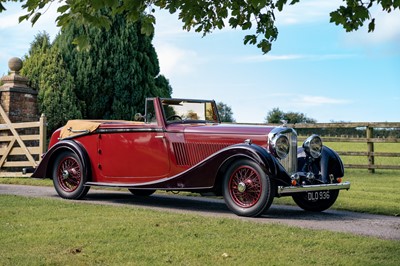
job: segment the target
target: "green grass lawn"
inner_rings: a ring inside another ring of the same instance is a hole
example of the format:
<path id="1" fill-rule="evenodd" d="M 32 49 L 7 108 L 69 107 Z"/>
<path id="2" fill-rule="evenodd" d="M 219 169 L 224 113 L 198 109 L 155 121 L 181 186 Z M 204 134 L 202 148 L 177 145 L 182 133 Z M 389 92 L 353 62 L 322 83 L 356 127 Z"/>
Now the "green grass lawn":
<path id="1" fill-rule="evenodd" d="M 178 214 L 130 207 L 83 204 L 57 200 L 19 197 L 1 195 L 0 200 L 0 265 L 220 265 L 400 265 L 400 248 L 399 241 L 392 241 L 354 235 L 316 230 L 310 230 L 274 224 L 262 224 L 230 219 L 205 217 L 189 214 Z"/>

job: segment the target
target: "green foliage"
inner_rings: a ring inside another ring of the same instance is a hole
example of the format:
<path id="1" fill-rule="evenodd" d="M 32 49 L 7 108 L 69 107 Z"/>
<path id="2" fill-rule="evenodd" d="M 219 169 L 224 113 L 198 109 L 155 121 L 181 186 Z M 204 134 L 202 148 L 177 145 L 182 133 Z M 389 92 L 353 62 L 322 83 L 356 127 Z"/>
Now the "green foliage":
<path id="1" fill-rule="evenodd" d="M 31 80 L 31 86 L 39 91 L 39 110 L 47 115 L 49 133 L 65 124 L 66 120 L 83 118 L 88 119 L 121 119 L 132 120 L 135 113 L 144 111 L 144 99 L 148 97 L 159 96 L 167 98 L 171 96 L 172 90 L 167 79 L 159 73 L 160 69 L 156 52 L 152 44 L 152 37 L 141 34 L 141 22 L 132 23 L 126 22 L 121 15 L 117 15 L 112 20 L 108 30 L 91 27 L 83 27 L 78 23 L 72 23 L 65 27 L 52 44 L 47 33 L 39 33 L 33 42 L 24 63 L 23 74 Z M 88 49 L 79 51 L 72 42 L 84 34 L 91 40 L 91 45 Z"/>
<path id="2" fill-rule="evenodd" d="M 268 123 L 282 123 L 283 120 L 290 124 L 301 123 L 314 123 L 318 122 L 315 119 L 309 118 L 304 114 L 303 113 L 293 112 L 286 112 L 286 113 L 282 111 L 278 108 L 273 108 L 270 112 L 269 110 L 267 117 L 265 118 L 265 122 Z"/>
<path id="3" fill-rule="evenodd" d="M 84 118 L 92 118 L 122 119 L 131 120 L 136 112 L 144 112 L 144 98 L 155 96 L 170 97 L 172 90 L 167 79 L 159 73 L 159 64 L 156 52 L 151 42 L 153 37 L 141 34 L 141 22 L 129 23 L 120 15 L 116 15 L 112 20 L 108 30 L 91 27 L 83 27 L 78 23 L 73 23 L 66 27 L 56 39 L 55 43 L 59 44 L 69 72 L 75 77 L 76 85 L 79 89 L 77 93 L 78 98 L 85 101 Z M 71 42 L 84 34 L 90 39 L 90 48 L 79 52 Z M 109 12 L 102 11 L 105 15 Z"/>
<path id="4" fill-rule="evenodd" d="M 219 113 L 219 115 L 221 122 L 236 122 L 236 121 L 233 117 L 233 113 L 231 107 L 227 105 L 222 102 L 218 102 L 217 104 L 217 108 Z"/>
<path id="5" fill-rule="evenodd" d="M 51 50 L 51 46 L 50 37 L 45 31 L 36 35 L 35 36 L 33 42 L 32 42 L 27 56 L 25 56 L 24 62 L 24 66 L 21 71 L 22 75 L 29 77 L 30 85 L 34 89 L 39 90 L 39 85 L 41 77 L 42 70 L 47 62 L 46 54 Z"/>
<path id="6" fill-rule="evenodd" d="M 375 6 L 380 6 L 384 12 L 385 11 L 389 13 L 393 10 L 400 9 L 400 0 L 372 0 L 368 1 L 354 0 L 346 0 L 346 5 L 340 6 L 337 10 L 330 13 L 330 22 L 338 25 L 342 25 L 344 29 L 348 32 L 358 30 L 367 21 L 369 21 L 368 26 L 368 32 L 373 32 L 375 28 L 375 18 L 372 18 L 369 10 Z"/>
<path id="7" fill-rule="evenodd" d="M 65 124 L 70 119 L 78 119 L 82 117 L 80 103 L 75 94 L 75 86 L 73 78 L 69 72 L 65 70 L 65 65 L 59 50 L 57 46 L 51 46 L 48 34 L 44 33 L 36 35 L 30 49 L 29 54 L 25 59 L 23 71 L 23 75 L 27 76 L 30 79 L 32 88 L 39 89 L 38 97 L 39 113 L 46 113 L 49 133 Z"/>
<path id="8" fill-rule="evenodd" d="M 301 0 L 279 0 L 271 1 L 263 0 L 217 1 L 201 0 L 197 1 L 185 0 L 102 0 L 72 0 L 66 2 L 58 8 L 57 24 L 64 29 L 74 23 L 91 27 L 103 28 L 106 30 L 111 29 L 114 15 L 123 15 L 126 20 L 130 22 L 141 21 L 141 33 L 149 36 L 153 34 L 156 21 L 154 15 L 156 7 L 167 10 L 172 14 L 177 13 L 183 24 L 183 28 L 189 31 L 192 29 L 205 35 L 210 33 L 214 30 L 226 27 L 227 22 L 231 28 L 239 28 L 250 33 L 244 36 L 244 43 L 256 45 L 264 53 L 270 52 L 273 41 L 277 40 L 278 30 L 275 25 L 275 12 L 284 10 L 284 6 L 297 4 Z M 371 17 L 369 10 L 375 6 L 380 6 L 386 13 L 400 8 L 400 0 L 372 0 L 368 1 L 354 0 L 344 0 L 345 4 L 341 6 L 330 14 L 331 22 L 343 26 L 346 31 L 356 30 L 369 20 L 369 31 L 373 31 L 375 27 L 375 18 Z M 22 6 L 27 13 L 19 18 L 19 21 L 30 20 L 33 25 L 48 7 L 54 0 L 0 0 L 0 13 L 6 10 L 1 3 L 11 1 L 24 3 Z M 91 43 L 87 35 L 83 34 L 76 37 L 75 41 L 80 47 L 85 49 Z M 98 10 L 109 9 L 111 13 L 105 14 Z"/>

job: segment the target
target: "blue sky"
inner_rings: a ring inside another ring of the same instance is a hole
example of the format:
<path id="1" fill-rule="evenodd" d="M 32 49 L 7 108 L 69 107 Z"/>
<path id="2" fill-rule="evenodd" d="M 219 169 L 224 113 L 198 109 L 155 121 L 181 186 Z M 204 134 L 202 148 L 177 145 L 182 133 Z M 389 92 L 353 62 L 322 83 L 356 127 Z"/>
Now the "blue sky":
<path id="1" fill-rule="evenodd" d="M 329 22 L 329 13 L 338 7 L 342 1 L 303 0 L 299 4 L 285 8 L 282 12 L 277 14 L 278 38 L 269 54 L 263 55 L 255 46 L 243 45 L 243 38 L 247 32 L 229 29 L 217 30 L 205 37 L 197 33 L 184 31 L 177 17 L 166 12 L 156 10 L 157 22 L 154 43 L 160 61 L 161 71 L 169 80 L 173 88 L 173 97 L 212 99 L 223 102 L 231 107 L 235 118 L 239 122 L 262 123 L 269 111 L 276 107 L 286 112 L 291 111 L 304 113 L 320 122 L 340 121 L 363 122 L 400 122 L 400 12 L 384 13 L 377 9 L 373 14 L 376 18 L 376 29 L 374 33 L 367 33 L 366 27 L 357 32 L 347 33 L 341 28 Z M 29 22 L 18 23 L 18 17 L 23 13 L 17 4 L 6 4 L 8 10 L 0 15 L 0 76 L 8 71 L 7 63 L 9 58 L 14 56 L 21 57 L 26 54 L 35 34 L 45 29 L 53 39 L 58 32 L 54 20 L 56 16 L 54 5 L 32 28 Z"/>

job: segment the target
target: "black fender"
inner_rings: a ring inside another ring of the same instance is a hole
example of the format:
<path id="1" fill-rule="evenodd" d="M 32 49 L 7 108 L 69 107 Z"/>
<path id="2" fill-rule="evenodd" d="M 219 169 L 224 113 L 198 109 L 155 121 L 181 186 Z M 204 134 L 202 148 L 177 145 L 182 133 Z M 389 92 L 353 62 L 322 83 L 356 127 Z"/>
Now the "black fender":
<path id="1" fill-rule="evenodd" d="M 320 172 L 322 177 L 322 181 L 325 183 L 330 183 L 329 174 L 333 174 L 335 178 L 344 177 L 344 168 L 342 160 L 336 152 L 328 147 L 323 146 L 321 153 L 321 158 L 315 159 L 312 164 L 313 172 L 316 173 Z M 304 166 L 306 163 L 307 157 L 305 153 L 302 147 L 298 149 L 298 167 L 299 171 L 305 171 Z"/>
<path id="2" fill-rule="evenodd" d="M 90 176 L 91 170 L 89 157 L 84 147 L 80 143 L 73 140 L 63 140 L 58 142 L 54 145 L 48 150 L 35 170 L 31 177 L 34 178 L 52 178 L 51 173 L 52 168 L 52 164 L 57 155 L 61 152 L 67 150 L 71 151 L 76 154 L 82 163 L 83 170 L 83 174 L 88 177 L 88 181 Z"/>
<path id="3" fill-rule="evenodd" d="M 324 146 L 322 150 L 320 164 L 321 169 L 322 179 L 325 183 L 330 183 L 329 174 L 333 174 L 336 178 L 345 176 L 344 175 L 344 168 L 343 163 L 341 159 L 337 153 L 333 150 L 325 146 Z"/>
<path id="4" fill-rule="evenodd" d="M 276 157 L 271 154 L 265 149 L 260 146 L 253 144 L 249 144 L 251 145 L 247 145 L 254 153 L 257 157 L 260 160 L 255 162 L 259 163 L 262 168 L 266 174 L 270 175 L 271 178 L 279 182 L 280 183 L 281 181 L 285 183 L 290 184 L 291 180 L 290 176 L 287 172 L 286 170 L 281 164 Z M 242 144 L 240 145 L 244 145 L 246 144 Z M 253 160 L 255 159 L 254 157 Z"/>
<path id="5" fill-rule="evenodd" d="M 215 182 L 215 187 L 218 188 L 222 181 L 223 175 L 229 166 L 235 161 L 242 158 L 247 158 L 257 163 L 267 175 L 268 175 L 274 180 L 280 183 L 281 179 L 286 177 L 288 179 L 286 181 L 290 183 L 290 178 L 286 171 L 276 158 L 265 149 L 258 145 L 254 144 L 238 144 L 225 148 L 229 151 L 234 148 L 236 153 L 228 155 L 226 159 L 221 165 L 218 170 L 218 175 Z"/>

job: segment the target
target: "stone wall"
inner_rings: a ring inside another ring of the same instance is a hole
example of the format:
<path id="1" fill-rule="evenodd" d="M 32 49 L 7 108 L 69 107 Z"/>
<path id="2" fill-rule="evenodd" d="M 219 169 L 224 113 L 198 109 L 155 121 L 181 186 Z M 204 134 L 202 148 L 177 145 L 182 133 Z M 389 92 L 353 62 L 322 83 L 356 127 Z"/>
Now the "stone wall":
<path id="1" fill-rule="evenodd" d="M 18 58 L 10 58 L 8 65 L 10 69 L 10 74 L 1 78 L 3 84 L 0 88 L 0 95 L 1 105 L 8 116 L 13 123 L 20 122 L 27 122 L 38 121 L 40 117 L 38 113 L 37 96 L 37 91 L 36 91 L 27 86 L 28 79 L 19 75 L 19 71 L 22 69 L 22 61 Z M 3 119 L 0 116 L 0 123 L 4 123 Z"/>

